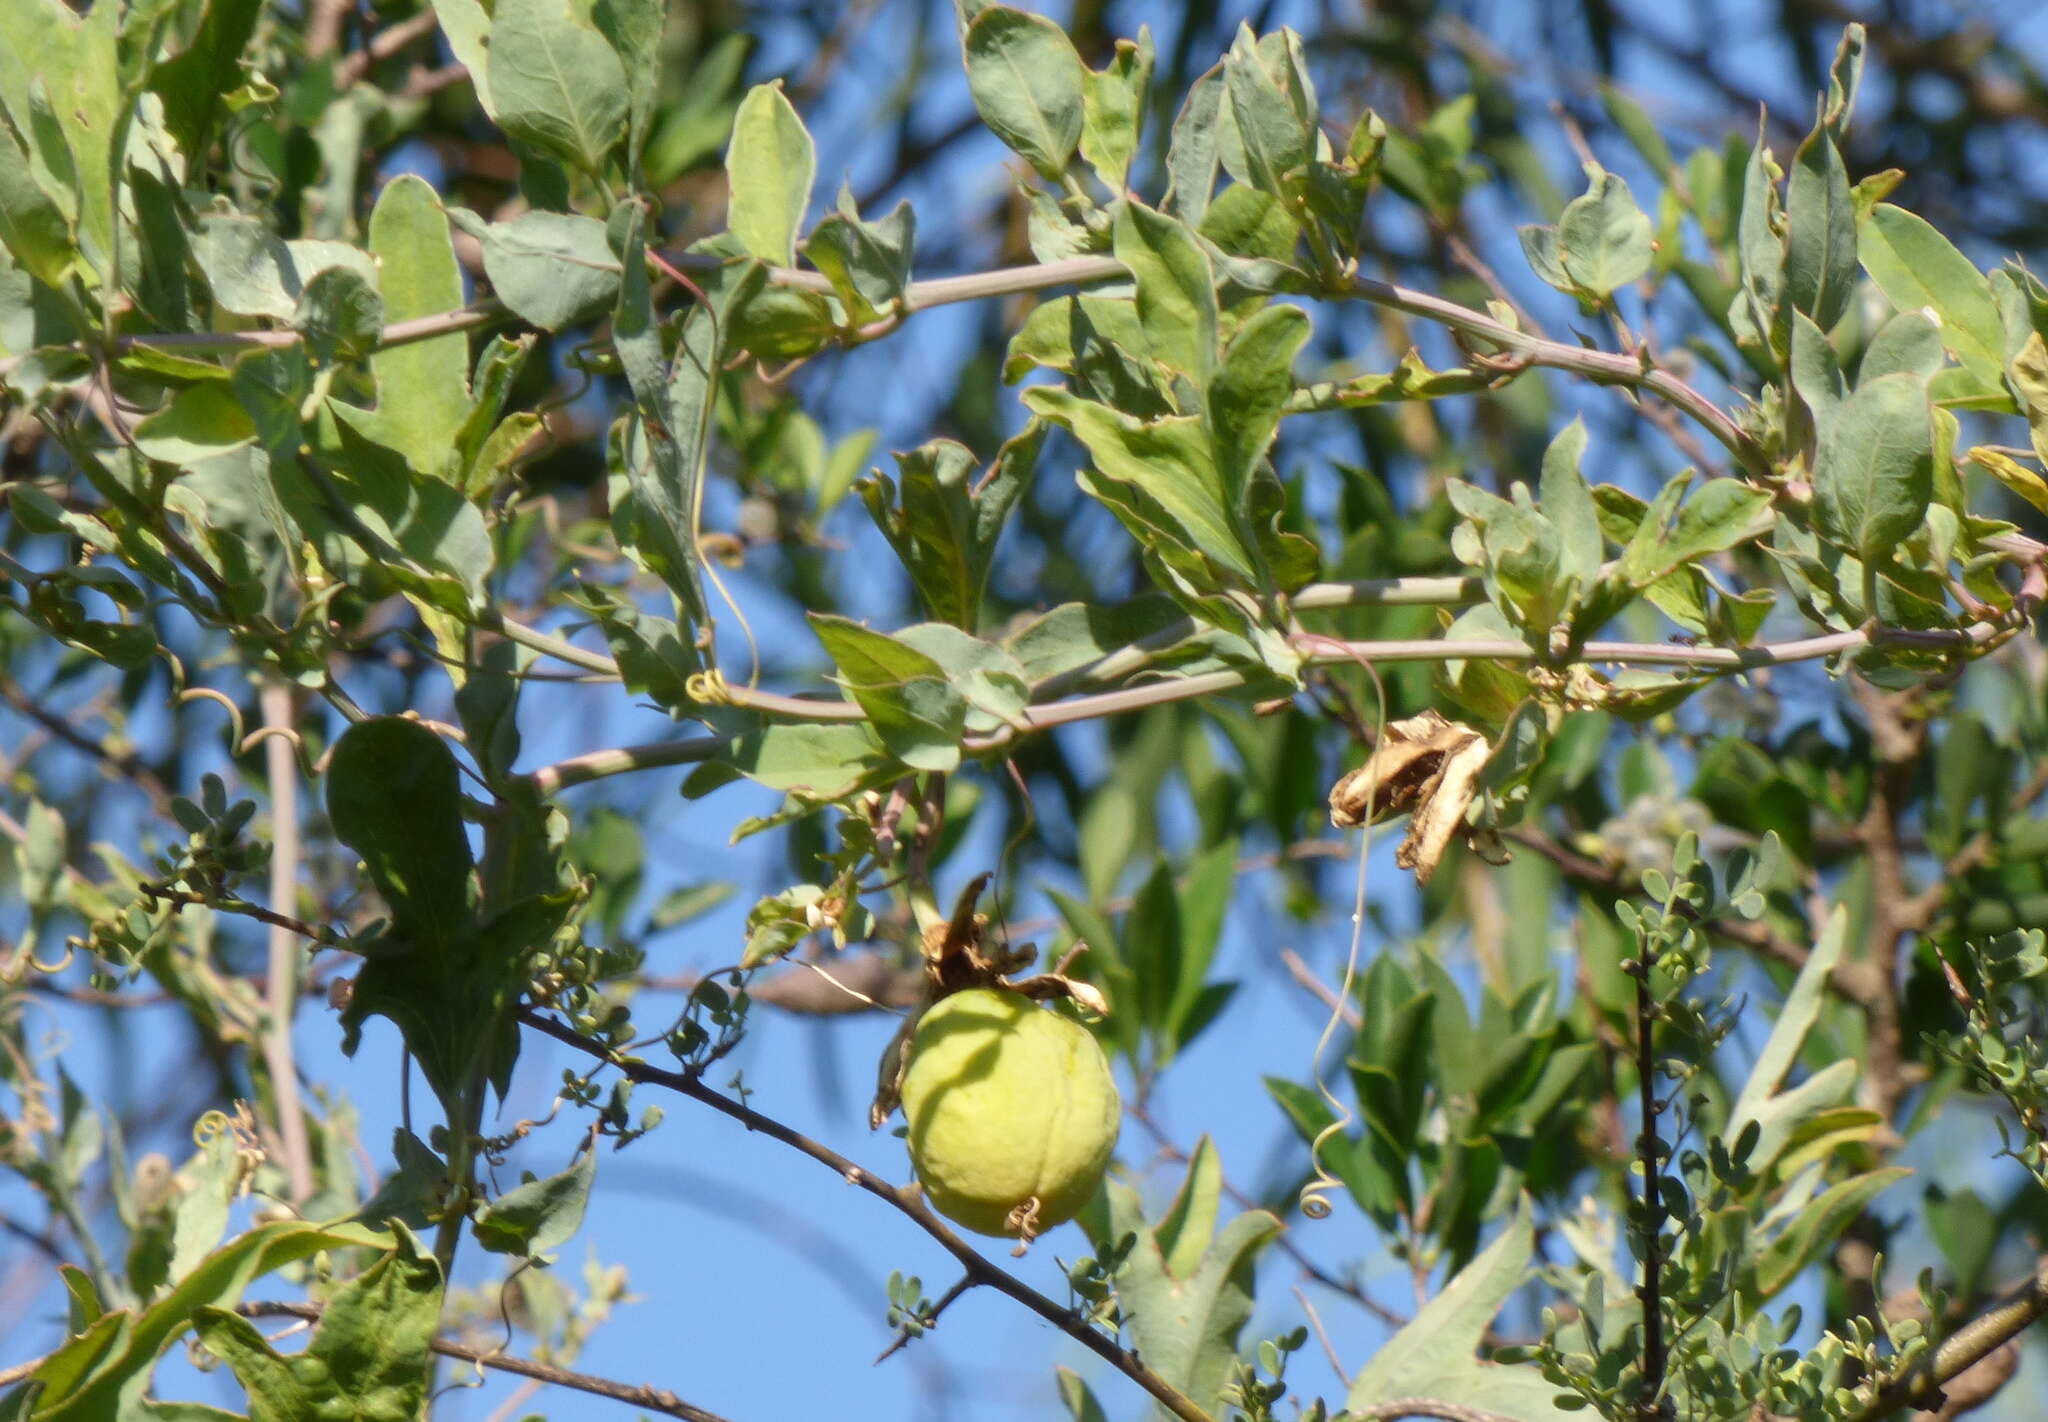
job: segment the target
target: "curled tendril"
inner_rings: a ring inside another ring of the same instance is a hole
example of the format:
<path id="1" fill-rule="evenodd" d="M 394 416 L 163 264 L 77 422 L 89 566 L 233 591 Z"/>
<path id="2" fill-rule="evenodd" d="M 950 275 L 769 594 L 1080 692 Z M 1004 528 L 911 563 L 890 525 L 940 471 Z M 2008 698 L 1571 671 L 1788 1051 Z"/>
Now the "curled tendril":
<path id="1" fill-rule="evenodd" d="M 692 701 L 707 705 L 730 705 L 734 703 L 731 689 L 720 671 L 713 666 L 692 674 L 686 679 L 685 693 Z"/>
<path id="2" fill-rule="evenodd" d="M 33 950 L 26 956 L 26 966 L 32 970 L 47 976 L 54 976 L 66 970 L 75 959 L 79 943 L 77 939 L 67 939 L 64 944 L 63 956 L 54 964 L 45 964 Z"/>
<path id="3" fill-rule="evenodd" d="M 284 739 L 292 746 L 302 765 L 307 761 L 305 743 L 297 731 L 291 727 L 267 725 L 258 728 L 239 740 L 237 744 L 237 756 L 245 755 L 268 738 L 277 737 Z"/>
<path id="4" fill-rule="evenodd" d="M 1323 1148 L 1333 1138 L 1346 1132 L 1356 1117 L 1332 1091 L 1323 1074 L 1322 1058 L 1343 1017 L 1345 1004 L 1351 999 L 1361 948 L 1368 887 L 1372 829 L 1369 815 L 1361 826 L 1351 935 L 1344 974 L 1311 1061 L 1316 1088 L 1335 1116 L 1310 1142 L 1310 1164 L 1316 1175 L 1298 1193 L 1298 1205 L 1306 1219 L 1323 1220 L 1334 1212 L 1328 1196 L 1343 1185 L 1323 1161 Z M 1378 772 L 1372 769 L 1389 711 L 1387 693 L 1376 668 L 1367 659 L 1352 652 L 1353 659 L 1365 670 L 1373 685 L 1379 713 L 1367 762 L 1369 776 L 1365 804 L 1377 803 Z"/>
<path id="5" fill-rule="evenodd" d="M 238 747 L 244 743 L 244 723 L 241 709 L 231 698 L 214 688 L 196 685 L 178 693 L 175 700 L 181 704 L 201 699 L 211 700 L 224 707 L 230 718 L 231 739 Z"/>

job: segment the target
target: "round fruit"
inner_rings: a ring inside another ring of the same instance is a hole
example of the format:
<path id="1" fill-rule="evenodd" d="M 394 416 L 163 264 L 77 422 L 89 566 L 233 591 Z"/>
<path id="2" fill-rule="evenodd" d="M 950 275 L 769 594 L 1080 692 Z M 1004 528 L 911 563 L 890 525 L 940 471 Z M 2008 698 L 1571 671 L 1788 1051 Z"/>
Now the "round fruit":
<path id="1" fill-rule="evenodd" d="M 1103 1050 L 1083 1027 L 1010 992 L 973 988 L 944 998 L 926 1013 L 915 1030 L 901 1093 L 912 1160 L 926 1195 L 938 1212 L 981 1234 L 1030 1238 L 1076 1215 L 1098 1188 L 1118 1136 L 1121 1102 Z"/>

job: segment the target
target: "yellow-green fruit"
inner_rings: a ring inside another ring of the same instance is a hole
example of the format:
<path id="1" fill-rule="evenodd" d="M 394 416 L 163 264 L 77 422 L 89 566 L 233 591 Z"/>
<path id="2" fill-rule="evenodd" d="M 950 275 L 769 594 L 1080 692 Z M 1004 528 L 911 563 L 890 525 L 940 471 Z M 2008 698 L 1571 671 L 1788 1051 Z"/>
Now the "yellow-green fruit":
<path id="1" fill-rule="evenodd" d="M 1107 1059 L 1086 1029 L 1013 993 L 974 988 L 945 997 L 926 1013 L 915 1031 L 902 1096 L 912 1160 L 925 1193 L 937 1211 L 980 1234 L 1012 1236 L 1040 1233 L 1073 1217 L 1095 1192 L 1106 1169 L 1120 1126 L 1120 1101 Z"/>

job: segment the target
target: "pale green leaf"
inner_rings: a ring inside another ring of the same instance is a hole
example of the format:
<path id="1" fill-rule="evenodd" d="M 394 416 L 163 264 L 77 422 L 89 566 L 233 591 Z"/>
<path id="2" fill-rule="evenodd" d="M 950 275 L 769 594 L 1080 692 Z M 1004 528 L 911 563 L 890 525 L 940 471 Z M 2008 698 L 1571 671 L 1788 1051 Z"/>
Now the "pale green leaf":
<path id="1" fill-rule="evenodd" d="M 732 188 L 728 218 L 730 229 L 747 253 L 785 268 L 795 264 L 795 244 L 808 208 L 815 172 L 815 151 L 811 137 L 778 81 L 753 87 L 739 106 L 725 163 Z"/>

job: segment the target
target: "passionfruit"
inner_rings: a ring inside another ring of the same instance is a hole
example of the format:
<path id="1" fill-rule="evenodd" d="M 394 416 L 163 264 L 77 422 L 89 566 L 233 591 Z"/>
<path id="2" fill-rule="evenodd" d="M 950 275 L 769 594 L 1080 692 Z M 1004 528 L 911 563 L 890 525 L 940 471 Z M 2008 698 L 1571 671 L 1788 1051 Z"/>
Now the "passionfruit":
<path id="1" fill-rule="evenodd" d="M 927 1011 L 915 1030 L 901 1093 L 912 1161 L 927 1198 L 937 1211 L 976 1233 L 1028 1240 L 1075 1216 L 1099 1187 L 1117 1139 L 1121 1118 L 1120 1100 L 1107 1058 L 1087 1029 L 1015 993 L 976 987 L 946 996 Z"/>

